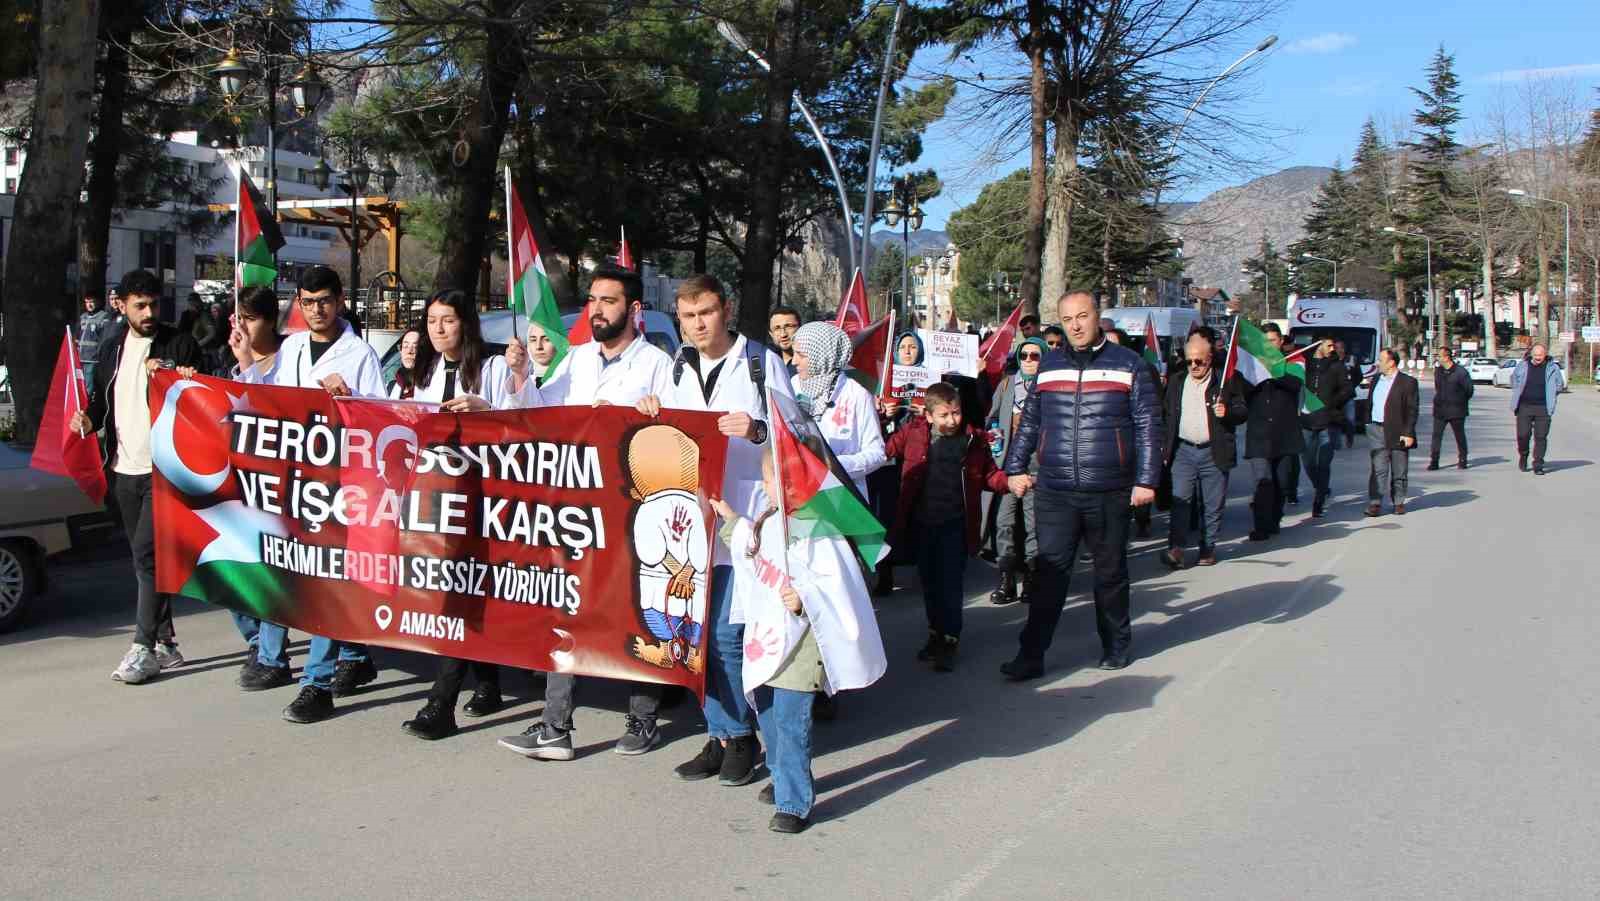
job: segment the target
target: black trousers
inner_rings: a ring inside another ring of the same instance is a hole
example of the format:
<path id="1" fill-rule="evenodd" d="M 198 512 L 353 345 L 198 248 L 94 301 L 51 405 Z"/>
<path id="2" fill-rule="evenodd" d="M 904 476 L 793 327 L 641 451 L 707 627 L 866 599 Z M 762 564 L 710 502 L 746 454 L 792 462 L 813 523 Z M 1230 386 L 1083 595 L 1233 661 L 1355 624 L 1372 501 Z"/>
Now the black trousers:
<path id="1" fill-rule="evenodd" d="M 137 585 L 136 625 L 134 643 L 152 649 L 157 642 L 173 642 L 175 638 L 171 597 L 155 591 L 155 544 L 151 488 L 152 474 L 127 475 L 115 473 L 113 491 L 131 549 Z"/>
<path id="2" fill-rule="evenodd" d="M 1069 588 L 1070 577 L 1081 542 L 1087 543 L 1093 560 L 1096 623 L 1103 651 L 1108 654 L 1124 654 L 1131 645 L 1130 583 L 1126 556 L 1130 523 L 1130 490 L 1100 492 L 1058 491 L 1036 486 L 1034 501 L 1039 533 L 1039 567 L 1037 589 L 1030 597 L 1028 616 L 1020 637 L 1020 657 L 1040 662 L 1052 642 Z"/>
<path id="3" fill-rule="evenodd" d="M 1450 427 L 1454 435 L 1459 463 L 1466 464 L 1468 457 L 1468 447 L 1465 433 L 1463 416 L 1447 419 L 1433 418 L 1430 460 L 1431 465 L 1437 465 L 1440 459 L 1441 443 L 1446 424 Z"/>
<path id="4" fill-rule="evenodd" d="M 1252 474 L 1256 482 L 1252 500 L 1252 510 L 1255 531 L 1271 534 L 1278 532 L 1283 514 L 1292 467 L 1298 467 L 1298 454 L 1270 458 L 1249 458 Z"/>
<path id="5" fill-rule="evenodd" d="M 1522 406 L 1517 413 L 1517 444 L 1519 457 L 1525 458 L 1529 455 L 1531 437 L 1534 468 L 1542 468 L 1545 459 L 1548 436 L 1551 424 L 1551 416 L 1544 407 L 1536 407 Z"/>
<path id="6" fill-rule="evenodd" d="M 440 661 L 438 673 L 429 693 L 429 699 L 442 701 L 453 707 L 460 694 L 466 675 L 470 670 L 475 677 L 479 685 L 492 686 L 497 693 L 499 689 L 499 667 L 494 664 L 444 656 Z"/>

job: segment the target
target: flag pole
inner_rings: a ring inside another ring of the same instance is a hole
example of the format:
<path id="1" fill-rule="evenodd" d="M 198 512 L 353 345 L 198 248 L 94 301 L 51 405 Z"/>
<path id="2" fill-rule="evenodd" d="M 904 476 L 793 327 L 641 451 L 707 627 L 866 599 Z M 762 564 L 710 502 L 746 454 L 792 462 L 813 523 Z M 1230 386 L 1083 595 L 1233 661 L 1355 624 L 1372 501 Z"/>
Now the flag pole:
<path id="1" fill-rule="evenodd" d="M 514 307 L 516 271 L 516 250 L 514 240 L 513 188 L 511 171 L 509 164 L 504 167 L 505 189 L 505 211 L 508 257 L 508 278 L 507 291 L 508 306 L 513 306 L 512 313 L 513 337 L 521 340 L 516 327 L 517 312 Z M 531 355 L 529 359 L 531 373 Z"/>
<path id="2" fill-rule="evenodd" d="M 895 348 L 895 328 L 896 322 L 895 311 L 891 305 L 888 315 L 888 334 L 886 340 L 886 345 L 884 367 L 884 382 L 881 393 L 883 398 L 892 398 L 893 392 L 893 356 Z"/>
<path id="3" fill-rule="evenodd" d="M 775 482 L 778 488 L 778 495 L 774 500 L 780 520 L 780 528 L 783 541 L 782 564 L 785 577 L 789 575 L 787 563 L 787 547 L 789 539 L 784 499 L 785 490 L 783 486 L 781 461 L 779 457 L 779 445 L 776 434 L 776 429 L 769 429 L 769 440 L 771 447 Z M 767 402 L 766 409 L 781 420 L 783 416 L 782 409 L 776 406 L 772 390 L 767 388 Z M 782 420 L 781 427 L 786 430 L 790 428 L 786 420 Z"/>
<path id="4" fill-rule="evenodd" d="M 243 206 L 243 186 L 242 181 L 236 193 L 234 239 L 235 272 L 233 282 L 233 295 L 234 305 L 232 326 L 236 326 L 239 318 L 239 306 L 240 302 L 239 285 L 241 273 L 241 267 L 239 239 L 240 223 Z M 248 178 L 242 164 L 239 173 L 239 179 Z"/>
<path id="5" fill-rule="evenodd" d="M 72 339 L 71 327 L 70 323 L 65 326 L 70 378 L 69 388 L 64 400 L 69 410 L 76 412 L 84 406 L 80 403 L 75 409 L 74 404 L 79 402 L 78 391 L 78 382 L 80 367 L 75 346 Z M 87 438 L 87 432 L 79 430 L 80 438 Z"/>
<path id="6" fill-rule="evenodd" d="M 1223 371 L 1223 379 L 1228 378 L 1234 370 L 1238 345 L 1238 334 L 1240 319 L 1235 316 L 1230 336 L 1228 353 L 1225 359 Z"/>

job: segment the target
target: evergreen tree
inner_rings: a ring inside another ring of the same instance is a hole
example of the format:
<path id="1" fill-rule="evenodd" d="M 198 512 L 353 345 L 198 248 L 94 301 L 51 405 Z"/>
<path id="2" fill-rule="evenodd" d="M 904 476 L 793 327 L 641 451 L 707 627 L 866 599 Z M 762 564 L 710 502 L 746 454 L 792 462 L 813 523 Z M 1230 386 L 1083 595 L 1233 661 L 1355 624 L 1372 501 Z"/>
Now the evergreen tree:
<path id="1" fill-rule="evenodd" d="M 1420 102 L 1413 115 L 1415 140 L 1403 142 L 1407 155 L 1406 210 L 1401 228 L 1433 237 L 1432 264 L 1434 289 L 1441 295 L 1455 287 L 1470 286 L 1476 278 L 1470 246 L 1447 234 L 1446 224 L 1453 207 L 1462 203 L 1464 192 L 1459 184 L 1460 162 L 1465 149 L 1456 141 L 1456 130 L 1461 120 L 1459 82 L 1454 70 L 1454 58 L 1440 46 L 1428 67 L 1428 87 L 1411 89 Z M 1416 256 L 1416 248 L 1407 248 L 1406 257 Z"/>
<path id="2" fill-rule="evenodd" d="M 1282 311 L 1287 294 L 1298 287 L 1295 283 L 1295 270 L 1279 253 L 1264 231 L 1255 256 L 1244 261 L 1242 268 L 1250 274 L 1249 292 L 1239 298 L 1242 306 L 1240 314 L 1254 321 L 1273 317 L 1275 311 Z"/>
<path id="3" fill-rule="evenodd" d="M 1360 255 L 1364 241 L 1370 241 L 1364 234 L 1359 207 L 1355 202 L 1353 188 L 1337 161 L 1332 171 L 1321 187 L 1303 224 L 1303 237 L 1288 247 L 1291 258 L 1300 269 L 1297 288 L 1303 286 L 1309 290 L 1330 290 L 1333 286 L 1333 269 L 1329 264 L 1315 260 L 1302 260 L 1303 253 L 1340 262 L 1342 275 L 1344 264 Z"/>

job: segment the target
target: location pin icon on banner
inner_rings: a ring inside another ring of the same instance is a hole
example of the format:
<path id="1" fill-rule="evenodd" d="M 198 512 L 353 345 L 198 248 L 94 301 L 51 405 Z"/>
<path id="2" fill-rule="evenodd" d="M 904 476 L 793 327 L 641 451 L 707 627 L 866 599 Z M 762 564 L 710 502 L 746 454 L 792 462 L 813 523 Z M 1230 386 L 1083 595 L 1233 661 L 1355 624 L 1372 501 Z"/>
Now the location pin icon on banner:
<path id="1" fill-rule="evenodd" d="M 387 630 L 392 620 L 393 615 L 390 607 L 386 605 L 381 605 L 375 609 L 375 620 L 380 629 Z"/>

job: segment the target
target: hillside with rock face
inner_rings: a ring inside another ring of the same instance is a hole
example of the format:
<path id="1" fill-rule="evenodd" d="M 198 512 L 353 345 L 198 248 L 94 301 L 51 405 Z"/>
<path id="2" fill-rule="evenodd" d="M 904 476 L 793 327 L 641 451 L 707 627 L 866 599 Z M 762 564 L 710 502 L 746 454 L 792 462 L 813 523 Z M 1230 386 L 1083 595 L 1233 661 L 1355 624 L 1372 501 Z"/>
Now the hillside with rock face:
<path id="1" fill-rule="evenodd" d="M 1325 167 L 1292 167 L 1238 186 L 1219 190 L 1200 201 L 1168 211 L 1172 229 L 1184 241 L 1185 276 L 1201 287 L 1220 287 L 1234 295 L 1243 289 L 1240 265 L 1257 254 L 1263 232 L 1280 252 L 1303 235 L 1302 225 L 1322 184 L 1333 170 Z"/>

